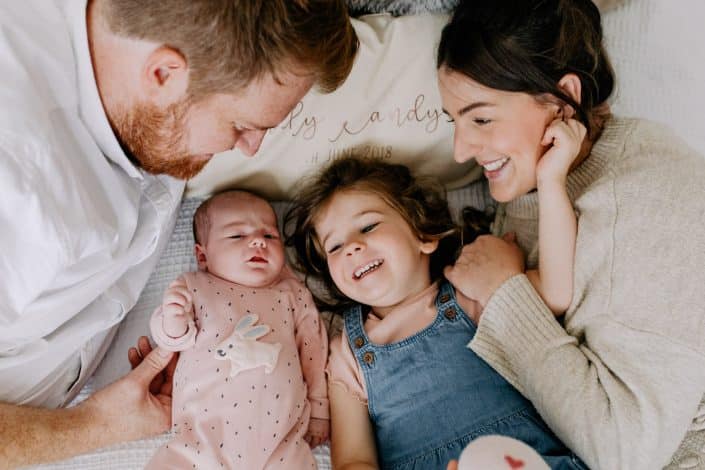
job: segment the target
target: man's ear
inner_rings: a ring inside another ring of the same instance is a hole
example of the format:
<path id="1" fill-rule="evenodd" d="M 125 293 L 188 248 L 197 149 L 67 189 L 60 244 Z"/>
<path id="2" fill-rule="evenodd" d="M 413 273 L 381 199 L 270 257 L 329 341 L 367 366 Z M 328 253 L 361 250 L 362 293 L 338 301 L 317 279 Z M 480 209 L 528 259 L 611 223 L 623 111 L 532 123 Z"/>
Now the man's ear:
<path id="1" fill-rule="evenodd" d="M 421 241 L 421 243 L 420 248 L 422 253 L 429 255 L 436 251 L 437 247 L 438 249 L 439 240 L 435 239 L 437 240 Z"/>
<path id="2" fill-rule="evenodd" d="M 201 245 L 197 243 L 194 247 L 194 254 L 197 261 L 199 271 L 207 271 L 207 258 L 205 248 Z"/>
<path id="3" fill-rule="evenodd" d="M 573 73 L 568 73 L 561 78 L 558 83 L 558 87 L 567 95 L 573 99 L 575 103 L 580 104 L 581 102 L 581 97 L 582 85 L 578 76 Z M 575 111 L 572 106 L 565 104 L 562 109 L 564 118 L 571 118 L 575 115 Z"/>
<path id="4" fill-rule="evenodd" d="M 179 51 L 167 46 L 161 46 L 152 51 L 148 56 L 144 64 L 142 80 L 143 90 L 149 99 L 160 107 L 165 107 L 181 100 L 186 96 L 189 82 L 189 69 L 185 58 Z"/>

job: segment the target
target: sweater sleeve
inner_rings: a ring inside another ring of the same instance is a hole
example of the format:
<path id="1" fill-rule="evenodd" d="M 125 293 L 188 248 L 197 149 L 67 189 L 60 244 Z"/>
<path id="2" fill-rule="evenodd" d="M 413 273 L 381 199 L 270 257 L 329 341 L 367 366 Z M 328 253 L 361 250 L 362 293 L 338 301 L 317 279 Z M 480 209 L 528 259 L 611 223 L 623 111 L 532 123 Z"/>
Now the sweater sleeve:
<path id="1" fill-rule="evenodd" d="M 703 356 L 686 344 L 606 318 L 595 333 L 598 342 L 588 345 L 585 338 L 575 338 L 567 333 L 552 314 L 523 274 L 510 279 L 495 293 L 486 307 L 470 347 L 532 401 L 541 415 L 558 436 L 592 468 L 660 468 L 666 465 L 683 438 L 705 389 L 705 376 L 702 372 Z"/>
<path id="2" fill-rule="evenodd" d="M 295 314 L 296 328 L 296 341 L 303 374 L 307 386 L 312 418 L 329 419 L 329 406 L 325 376 L 325 370 L 328 354 L 328 342 L 327 333 L 310 293 L 305 287 L 301 286 L 294 292 L 297 302 Z"/>

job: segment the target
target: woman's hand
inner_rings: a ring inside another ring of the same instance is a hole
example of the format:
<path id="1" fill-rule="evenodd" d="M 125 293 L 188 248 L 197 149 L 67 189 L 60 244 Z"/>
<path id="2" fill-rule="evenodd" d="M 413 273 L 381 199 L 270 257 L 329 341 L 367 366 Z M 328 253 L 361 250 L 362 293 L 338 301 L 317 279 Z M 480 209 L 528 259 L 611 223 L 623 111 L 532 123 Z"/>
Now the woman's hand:
<path id="1" fill-rule="evenodd" d="M 539 160 L 537 164 L 537 177 L 538 185 L 541 186 L 546 183 L 556 183 L 561 186 L 565 186 L 565 181 L 571 166 L 580 153 L 587 131 L 585 125 L 574 119 L 570 118 L 565 120 L 556 119 L 548 126 L 543 137 L 542 145 L 551 146 Z"/>
<path id="2" fill-rule="evenodd" d="M 449 282 L 465 296 L 478 302 L 484 308 L 492 295 L 504 282 L 515 275 L 524 273 L 524 256 L 514 239 L 514 234 L 510 233 L 501 238 L 490 235 L 484 235 L 477 238 L 474 242 L 463 247 L 461 254 L 456 261 L 455 265 L 446 267 L 444 273 Z M 480 312 L 477 319 L 479 323 Z"/>

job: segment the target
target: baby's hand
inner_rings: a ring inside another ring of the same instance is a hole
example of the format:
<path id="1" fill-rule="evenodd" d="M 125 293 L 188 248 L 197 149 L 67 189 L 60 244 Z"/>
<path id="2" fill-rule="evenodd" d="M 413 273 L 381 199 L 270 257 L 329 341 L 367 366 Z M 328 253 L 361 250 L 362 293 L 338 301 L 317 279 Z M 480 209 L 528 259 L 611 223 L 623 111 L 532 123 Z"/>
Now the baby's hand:
<path id="1" fill-rule="evenodd" d="M 162 303 L 163 325 L 164 330 L 167 335 L 174 338 L 178 338 L 182 336 L 187 332 L 192 310 L 192 298 L 185 283 L 180 279 L 176 279 L 165 292 Z"/>
<path id="2" fill-rule="evenodd" d="M 587 132 L 585 126 L 580 122 L 574 119 L 561 120 L 556 118 L 548 127 L 543 137 L 542 144 L 547 146 L 552 145 L 537 163 L 537 178 L 540 186 L 544 183 L 558 183 L 563 186 L 571 165 L 580 152 L 583 141 Z"/>
<path id="3" fill-rule="evenodd" d="M 304 437 L 306 441 L 312 449 L 322 444 L 328 440 L 330 429 L 330 421 L 327 419 L 311 418 L 309 424 L 308 430 Z"/>

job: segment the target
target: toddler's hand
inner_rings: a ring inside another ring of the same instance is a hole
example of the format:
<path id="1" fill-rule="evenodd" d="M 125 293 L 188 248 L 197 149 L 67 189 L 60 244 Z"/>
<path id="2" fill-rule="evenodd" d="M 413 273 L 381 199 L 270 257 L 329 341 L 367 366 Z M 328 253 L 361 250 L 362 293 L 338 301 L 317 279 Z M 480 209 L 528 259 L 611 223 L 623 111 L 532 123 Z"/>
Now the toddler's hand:
<path id="1" fill-rule="evenodd" d="M 539 184 L 546 183 L 557 183 L 565 186 L 565 181 L 571 165 L 579 154 L 587 131 L 582 123 L 574 119 L 561 120 L 556 118 L 548 127 L 543 137 L 542 145 L 552 145 L 548 150 L 539 160 L 537 164 L 537 177 Z"/>
<path id="2" fill-rule="evenodd" d="M 311 417 L 308 430 L 304 437 L 306 441 L 312 449 L 326 442 L 328 439 L 330 431 L 330 421 L 326 419 L 312 418 Z"/>
<path id="3" fill-rule="evenodd" d="M 192 310 L 192 297 L 182 279 L 178 279 L 169 286 L 164 295 L 162 303 L 163 325 L 165 333 L 169 336 L 175 338 L 181 337 L 187 332 Z"/>

